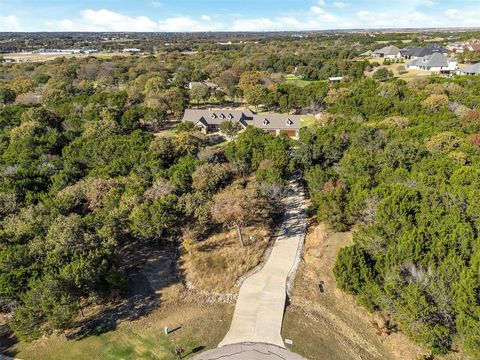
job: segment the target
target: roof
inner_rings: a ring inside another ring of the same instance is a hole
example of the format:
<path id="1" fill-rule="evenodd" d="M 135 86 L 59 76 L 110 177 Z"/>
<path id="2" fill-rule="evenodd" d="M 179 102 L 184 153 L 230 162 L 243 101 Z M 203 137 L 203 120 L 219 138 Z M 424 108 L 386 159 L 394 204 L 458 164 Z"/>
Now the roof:
<path id="1" fill-rule="evenodd" d="M 465 73 L 472 74 L 480 74 L 480 62 L 471 65 L 460 67 L 460 71 Z"/>
<path id="2" fill-rule="evenodd" d="M 199 123 L 206 126 L 208 124 L 214 125 L 218 125 L 223 122 L 226 121 L 240 122 L 244 124 L 244 121 L 249 118 L 253 117 L 254 114 L 249 110 L 224 110 L 220 109 L 216 110 L 202 109 L 186 109 L 184 114 L 183 121 L 190 121 L 195 124 Z"/>
<path id="3" fill-rule="evenodd" d="M 393 45 L 389 45 L 378 50 L 374 51 L 374 53 L 388 55 L 397 55 L 400 51 L 401 50 L 397 47 Z"/>
<path id="4" fill-rule="evenodd" d="M 189 83 L 189 85 L 190 89 L 195 86 L 198 86 L 205 85 L 210 88 L 218 88 L 218 85 L 212 82 L 206 81 L 202 82 L 194 81 L 193 81 Z"/>
<path id="5" fill-rule="evenodd" d="M 297 130 L 301 128 L 301 115 L 273 114 L 258 114 L 253 117 L 253 120 L 246 122 L 250 125 L 260 128 L 270 130 L 276 129 L 287 130 Z"/>
<path id="6" fill-rule="evenodd" d="M 409 66 L 430 67 L 448 67 L 451 60 L 447 58 L 447 57 L 440 53 L 435 53 L 430 55 L 423 57 L 415 59 L 409 64 Z"/>
<path id="7" fill-rule="evenodd" d="M 291 130 L 298 130 L 301 126 L 301 115 L 275 114 L 255 114 L 249 109 L 238 110 L 218 109 L 186 109 L 182 121 L 190 121 L 196 124 L 205 126 L 212 125 L 218 125 L 226 121 L 240 122 L 242 125 L 247 126 L 249 125 L 268 130 L 278 129 Z"/>
<path id="8" fill-rule="evenodd" d="M 439 46 L 435 44 L 429 44 L 429 45 L 422 47 L 407 47 L 401 50 L 401 52 L 403 56 L 414 57 L 422 57 L 430 55 L 437 53 L 448 54 L 449 50 L 445 48 Z"/>

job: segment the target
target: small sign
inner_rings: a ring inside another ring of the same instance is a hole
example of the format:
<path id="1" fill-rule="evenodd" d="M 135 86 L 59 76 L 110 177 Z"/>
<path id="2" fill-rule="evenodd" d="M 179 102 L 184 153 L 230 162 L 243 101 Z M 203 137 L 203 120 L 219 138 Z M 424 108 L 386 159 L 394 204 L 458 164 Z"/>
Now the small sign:
<path id="1" fill-rule="evenodd" d="M 284 340 L 287 345 L 293 345 L 293 340 L 289 339 L 286 339 Z"/>

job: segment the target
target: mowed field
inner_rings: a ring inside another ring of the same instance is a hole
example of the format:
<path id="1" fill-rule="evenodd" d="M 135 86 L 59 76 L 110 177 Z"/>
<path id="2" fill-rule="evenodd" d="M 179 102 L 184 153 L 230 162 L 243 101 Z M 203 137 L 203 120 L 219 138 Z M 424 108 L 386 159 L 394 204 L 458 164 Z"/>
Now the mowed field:
<path id="1" fill-rule="evenodd" d="M 426 77 L 432 75 L 433 73 L 428 71 L 420 70 L 414 70 L 406 69 L 406 65 L 411 61 L 409 60 L 405 60 L 401 63 L 396 63 L 387 65 L 383 65 L 383 58 L 366 58 L 371 63 L 377 62 L 380 63 L 380 67 L 375 68 L 373 72 L 365 72 L 366 77 L 372 77 L 374 72 L 381 67 L 384 67 L 393 72 L 394 76 L 402 79 L 406 81 L 412 80 L 412 79 L 420 77 Z M 401 73 L 400 74 L 399 70 L 400 65 L 405 67 L 405 72 Z"/>

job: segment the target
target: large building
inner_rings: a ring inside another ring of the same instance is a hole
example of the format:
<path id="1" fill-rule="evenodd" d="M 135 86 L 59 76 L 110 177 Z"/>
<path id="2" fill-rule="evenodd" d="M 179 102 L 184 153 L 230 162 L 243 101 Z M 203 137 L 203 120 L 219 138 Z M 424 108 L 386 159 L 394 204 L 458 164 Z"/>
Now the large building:
<path id="1" fill-rule="evenodd" d="M 423 70 L 448 74 L 457 70 L 457 61 L 452 58 L 448 58 L 440 53 L 434 53 L 434 54 L 415 59 L 410 63 L 407 66 L 408 69 L 417 70 Z"/>
<path id="2" fill-rule="evenodd" d="M 400 58 L 401 56 L 400 49 L 394 45 L 390 45 L 382 48 L 371 53 L 375 57 L 376 57 L 392 59 Z"/>
<path id="3" fill-rule="evenodd" d="M 402 57 L 406 59 L 412 59 L 412 60 L 432 55 L 436 53 L 445 55 L 445 56 L 449 54 L 449 49 L 440 46 L 436 44 L 431 44 L 421 47 L 416 47 L 408 46 L 400 50 Z"/>
<path id="4" fill-rule="evenodd" d="M 283 134 L 293 138 L 298 138 L 301 125 L 301 115 L 273 114 L 274 113 L 257 114 L 248 109 L 237 110 L 219 109 L 186 109 L 182 121 L 189 121 L 202 128 L 203 133 L 211 133 L 218 132 L 222 123 L 227 121 L 238 122 L 244 128 L 251 126 L 262 129 L 267 132 L 277 136 Z"/>

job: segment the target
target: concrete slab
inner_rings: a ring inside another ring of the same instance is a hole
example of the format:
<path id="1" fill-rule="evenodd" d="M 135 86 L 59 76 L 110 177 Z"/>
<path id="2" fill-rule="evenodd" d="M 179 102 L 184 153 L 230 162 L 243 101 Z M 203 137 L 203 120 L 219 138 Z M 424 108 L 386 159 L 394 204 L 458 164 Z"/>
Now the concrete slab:
<path id="1" fill-rule="evenodd" d="M 273 344 L 281 348 L 285 347 L 281 335 L 281 330 L 286 299 L 286 285 L 287 279 L 295 263 L 298 248 L 304 239 L 306 226 L 304 193 L 303 188 L 296 180 L 292 180 L 287 198 L 286 211 L 283 224 L 279 230 L 276 240 L 269 258 L 262 269 L 245 280 L 240 289 L 230 329 L 225 337 L 219 345 L 219 347 L 232 344 L 243 343 L 262 343 Z"/>
<path id="2" fill-rule="evenodd" d="M 261 343 L 243 343 L 239 344 L 228 345 L 207 351 L 193 357 L 193 360 L 216 360 L 220 359 L 237 360 L 305 360 L 304 358 L 283 348 L 278 347 L 274 345 Z"/>

